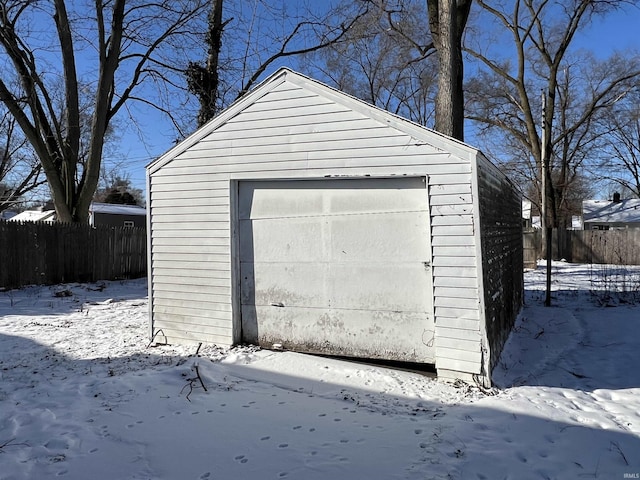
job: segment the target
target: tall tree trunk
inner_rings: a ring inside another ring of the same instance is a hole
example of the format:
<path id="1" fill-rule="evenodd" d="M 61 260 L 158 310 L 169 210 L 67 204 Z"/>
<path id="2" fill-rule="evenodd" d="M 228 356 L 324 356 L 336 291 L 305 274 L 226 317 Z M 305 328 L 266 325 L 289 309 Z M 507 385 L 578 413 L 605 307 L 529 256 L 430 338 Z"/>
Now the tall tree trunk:
<path id="1" fill-rule="evenodd" d="M 469 13 L 472 0 L 427 0 L 430 30 L 438 56 L 439 66 L 438 75 L 438 90 L 435 107 L 435 130 L 464 142 L 464 103 L 463 78 L 462 37 Z"/>
<path id="2" fill-rule="evenodd" d="M 212 6 L 208 20 L 208 29 L 206 41 L 208 45 L 207 61 L 204 67 L 193 62 L 189 64 L 186 73 L 190 90 L 199 98 L 200 108 L 197 119 L 198 126 L 202 126 L 218 114 L 219 83 L 219 60 L 222 43 L 222 35 L 227 22 L 222 22 L 223 0 L 212 0 Z"/>

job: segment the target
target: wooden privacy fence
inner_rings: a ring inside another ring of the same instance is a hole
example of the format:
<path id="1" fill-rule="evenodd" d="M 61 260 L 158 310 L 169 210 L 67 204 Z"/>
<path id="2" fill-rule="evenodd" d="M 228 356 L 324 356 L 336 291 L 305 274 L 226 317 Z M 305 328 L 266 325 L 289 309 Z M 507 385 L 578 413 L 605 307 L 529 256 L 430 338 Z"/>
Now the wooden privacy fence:
<path id="1" fill-rule="evenodd" d="M 68 282 L 83 282 L 141 277 L 146 275 L 146 230 L 141 228 L 107 227 L 91 227 L 90 225 L 0 221 L 0 288 L 16 288 L 31 284 L 52 284 Z"/>
<path id="2" fill-rule="evenodd" d="M 608 230 L 573 230 L 553 229 L 552 246 L 552 260 L 564 259 L 569 262 L 577 263 L 615 264 L 620 265 L 640 265 L 640 229 Z M 545 256 L 541 230 L 524 232 L 523 244 L 525 260 L 525 267 L 535 267 L 536 260 Z"/>
<path id="3" fill-rule="evenodd" d="M 540 229 L 526 229 L 523 233 L 523 254 L 524 268 L 535 268 L 537 264 L 537 260 L 542 257 L 542 253 L 541 242 L 542 238 Z"/>

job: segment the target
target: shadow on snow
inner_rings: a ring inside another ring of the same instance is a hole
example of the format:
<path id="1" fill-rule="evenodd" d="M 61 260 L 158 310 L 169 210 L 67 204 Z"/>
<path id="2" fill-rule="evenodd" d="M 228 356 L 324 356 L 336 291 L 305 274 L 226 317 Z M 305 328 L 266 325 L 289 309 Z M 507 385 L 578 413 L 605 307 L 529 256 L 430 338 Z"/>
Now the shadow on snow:
<path id="1" fill-rule="evenodd" d="M 0 443 L 12 440 L 0 453 L 4 468 L 24 469 L 25 476 L 66 474 L 66 478 L 84 478 L 88 467 L 108 478 L 173 478 L 171 468 L 179 468 L 180 478 L 204 478 L 203 464 L 220 478 L 274 478 L 288 472 L 294 478 L 390 478 L 391 469 L 398 468 L 392 478 L 467 478 L 490 479 L 518 475 L 522 478 L 574 478 L 581 475 L 596 478 L 622 478 L 623 473 L 640 470 L 640 437 L 622 431 L 585 425 L 579 411 L 565 422 L 544 417 L 545 413 L 501 409 L 508 401 L 497 402 L 505 392 L 470 403 L 453 405 L 356 388 L 271 372 L 264 378 L 248 365 L 228 364 L 198 359 L 207 392 L 197 386 L 185 392 L 192 358 L 165 357 L 148 348 L 144 354 L 120 358 L 73 359 L 46 346 L 21 337 L 0 335 L 0 370 L 3 376 L 0 391 Z M 246 458 L 263 460 L 242 462 Z"/>

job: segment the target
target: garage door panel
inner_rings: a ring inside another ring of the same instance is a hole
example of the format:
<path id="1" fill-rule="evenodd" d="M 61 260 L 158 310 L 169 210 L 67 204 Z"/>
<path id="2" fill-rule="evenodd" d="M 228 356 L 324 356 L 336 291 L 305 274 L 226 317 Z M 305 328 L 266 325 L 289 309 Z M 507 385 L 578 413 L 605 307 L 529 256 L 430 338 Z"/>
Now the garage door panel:
<path id="1" fill-rule="evenodd" d="M 359 215 L 351 215 L 329 218 L 330 226 L 331 242 L 329 254 L 329 260 L 333 262 L 361 262 L 365 260 L 372 262 L 404 261 L 428 262 L 430 258 L 428 222 L 428 212 L 423 212 L 388 213 Z"/>
<path id="2" fill-rule="evenodd" d="M 427 210 L 425 199 L 427 194 L 423 178 L 400 178 L 398 179 L 364 179 L 339 181 L 325 197 L 325 213 L 330 215 L 349 214 L 355 211 L 362 213 L 370 213 Z M 327 190 L 321 181 L 318 187 Z"/>
<path id="3" fill-rule="evenodd" d="M 435 359 L 433 345 L 434 333 L 431 320 L 427 314 L 404 312 L 384 312 L 353 310 L 327 309 L 320 315 L 306 308 L 288 307 L 282 308 L 270 306 L 244 306 L 242 312 L 243 318 L 246 322 L 245 339 L 267 347 L 280 343 L 285 349 L 324 354 L 414 362 L 433 363 Z M 407 338 L 406 331 L 416 332 Z"/>
<path id="4" fill-rule="evenodd" d="M 290 263 L 323 261 L 327 255 L 324 232 L 328 226 L 320 217 L 309 217 L 305 218 L 284 218 L 265 220 L 240 220 L 240 262 L 285 262 Z"/>
<path id="5" fill-rule="evenodd" d="M 240 220 L 249 219 L 260 219 L 286 217 L 315 216 L 322 214 L 324 209 L 323 191 L 313 186 L 315 182 L 265 182 L 242 182 L 243 193 L 239 200 L 239 216 Z M 289 188 L 280 188 L 285 185 Z"/>
<path id="6" fill-rule="evenodd" d="M 330 307 L 353 309 L 392 311 L 429 312 L 429 305 L 426 294 L 429 290 L 430 281 L 429 277 L 430 273 L 421 265 L 406 263 L 377 263 L 373 265 L 361 264 L 356 265 L 348 264 L 332 264 L 326 288 L 329 293 Z"/>
<path id="7" fill-rule="evenodd" d="M 265 219 L 270 218 L 350 214 L 356 211 L 362 213 L 371 213 L 427 210 L 425 199 L 427 195 L 424 178 L 411 178 L 318 180 L 286 181 L 270 181 L 242 182 L 243 193 L 239 200 L 239 219 Z M 326 187 L 330 181 L 331 189 Z"/>
<path id="8" fill-rule="evenodd" d="M 387 261 L 405 261 L 428 262 L 430 255 L 428 244 L 428 213 L 424 212 L 381 213 L 372 218 L 371 214 L 327 217 L 283 218 L 240 221 L 240 261 L 291 262 L 309 262 L 320 261 L 343 262 L 360 262 L 364 260 Z M 254 242 L 254 238 L 270 238 L 268 242 Z M 414 224 L 411 228 L 411 234 L 407 235 L 407 226 L 410 222 Z"/>
<path id="9" fill-rule="evenodd" d="M 328 308 L 394 311 L 429 312 L 429 303 L 424 294 L 416 296 L 415 291 L 428 292 L 430 287 L 429 271 L 422 266 L 409 263 L 353 264 L 310 263 L 293 265 L 278 263 L 266 263 L 254 264 L 249 263 L 241 265 L 241 304 L 246 305 L 277 305 L 315 308 L 317 309 Z M 411 288 L 402 287 L 408 284 Z"/>
<path id="10" fill-rule="evenodd" d="M 327 308 L 331 305 L 326 288 L 326 280 L 329 276 L 329 265 L 320 263 L 289 264 L 279 263 L 248 263 L 241 265 L 241 304 L 246 305 L 279 305 L 315 308 Z"/>

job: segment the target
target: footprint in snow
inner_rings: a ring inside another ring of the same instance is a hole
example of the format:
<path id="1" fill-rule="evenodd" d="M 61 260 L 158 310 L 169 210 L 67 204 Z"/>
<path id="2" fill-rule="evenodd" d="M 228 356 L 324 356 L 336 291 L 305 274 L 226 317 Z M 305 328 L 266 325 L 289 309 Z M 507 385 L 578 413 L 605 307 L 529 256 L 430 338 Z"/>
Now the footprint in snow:
<path id="1" fill-rule="evenodd" d="M 206 480 L 210 478 L 211 474 L 211 472 L 206 472 L 204 473 L 198 477 L 198 480 Z"/>
<path id="2" fill-rule="evenodd" d="M 517 452 L 516 454 L 516 458 L 523 463 L 527 463 L 527 459 L 525 455 L 521 452 Z"/>
<path id="3" fill-rule="evenodd" d="M 69 449 L 70 445 L 69 444 L 66 440 L 62 439 L 52 439 L 48 441 L 43 445 L 48 449 L 57 450 L 65 450 Z"/>
<path id="4" fill-rule="evenodd" d="M 233 458 L 235 459 L 235 460 L 241 463 L 247 463 L 248 461 L 248 460 L 245 455 L 239 455 Z"/>

